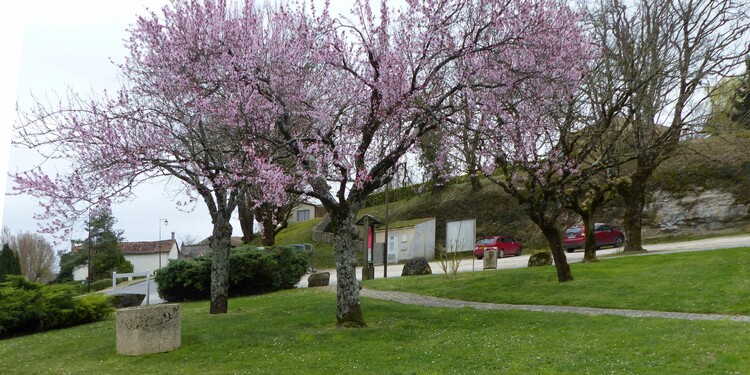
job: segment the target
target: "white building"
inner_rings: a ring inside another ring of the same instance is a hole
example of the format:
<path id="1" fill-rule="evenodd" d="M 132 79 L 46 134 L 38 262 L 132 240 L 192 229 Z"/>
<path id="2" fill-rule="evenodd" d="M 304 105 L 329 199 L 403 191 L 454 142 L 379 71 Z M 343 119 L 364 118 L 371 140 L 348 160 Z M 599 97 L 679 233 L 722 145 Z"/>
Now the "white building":
<path id="1" fill-rule="evenodd" d="M 127 242 L 120 243 L 120 248 L 125 258 L 133 264 L 134 272 L 143 272 L 147 270 L 153 271 L 166 266 L 169 260 L 177 259 L 179 251 L 176 239 L 172 238 L 167 240 L 157 241 Z"/>
<path id="2" fill-rule="evenodd" d="M 288 223 L 293 223 L 300 222 L 308 220 L 319 217 L 323 217 L 326 213 L 323 206 L 314 205 L 306 202 L 302 202 L 293 208 L 288 219 Z"/>
<path id="3" fill-rule="evenodd" d="M 134 268 L 133 272 L 155 271 L 161 267 L 165 267 L 170 260 L 178 258 L 179 249 L 176 241 L 174 237 L 168 240 L 156 241 L 126 242 L 121 242 L 119 246 L 126 260 L 130 261 Z M 78 281 L 85 280 L 88 276 L 88 269 L 87 264 L 74 269 L 73 274 L 73 278 Z"/>

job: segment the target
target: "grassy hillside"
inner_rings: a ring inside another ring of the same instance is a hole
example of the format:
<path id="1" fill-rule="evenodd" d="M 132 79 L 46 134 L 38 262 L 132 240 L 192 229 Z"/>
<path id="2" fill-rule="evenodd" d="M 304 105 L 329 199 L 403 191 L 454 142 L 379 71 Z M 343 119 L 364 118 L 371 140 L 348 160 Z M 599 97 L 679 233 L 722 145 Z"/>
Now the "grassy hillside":
<path id="1" fill-rule="evenodd" d="M 333 245 L 315 241 L 312 240 L 312 228 L 320 222 L 322 218 L 316 218 L 296 223 L 292 223 L 285 229 L 280 232 L 276 237 L 276 245 L 282 246 L 292 244 L 314 244 L 313 256 L 310 263 L 310 267 L 321 268 L 335 268 L 335 262 L 333 252 Z M 256 246 L 261 246 L 260 234 L 256 234 L 255 238 L 250 244 Z"/>
<path id="2" fill-rule="evenodd" d="M 453 184 L 445 186 L 443 190 L 438 193 L 428 191 L 405 200 L 398 200 L 389 204 L 389 214 L 391 222 L 430 217 L 436 217 L 436 241 L 440 243 L 445 241 L 445 231 L 446 221 L 469 218 L 475 218 L 477 227 L 477 238 L 491 235 L 508 234 L 527 244 L 543 246 L 543 239 L 540 233 L 523 212 L 516 201 L 510 197 L 496 185 L 486 180 L 482 180 L 482 189 L 478 192 L 472 192 L 470 183 Z M 364 208 L 361 213 L 370 214 L 378 218 L 385 218 L 385 204 Z"/>
<path id="3" fill-rule="evenodd" d="M 493 183 L 483 178 L 481 191 L 472 193 L 470 182 L 449 183 L 439 194 L 428 190 L 420 193 L 409 187 L 394 190 L 391 195 L 389 207 L 390 223 L 429 217 L 436 217 L 436 242 L 440 243 L 445 241 L 445 224 L 448 220 L 475 218 L 477 226 L 477 237 L 504 234 L 513 236 L 524 243 L 525 249 L 546 249 L 546 243 L 539 230 L 526 216 L 517 202 Z M 750 138 L 732 138 L 712 137 L 705 139 L 688 141 L 681 144 L 676 156 L 664 162 L 653 177 L 649 191 L 665 190 L 679 196 L 701 189 L 719 189 L 734 194 L 739 203 L 750 203 L 750 148 Z M 310 230 L 320 219 L 292 225 L 280 234 L 277 240 L 278 244 L 303 243 L 312 243 Z M 332 248 L 329 244 L 315 243 L 316 251 L 313 265 L 321 269 L 334 266 Z M 622 202 L 617 199 L 599 213 L 597 220 L 622 225 Z M 384 193 L 373 194 L 369 201 L 381 203 L 363 208 L 359 215 L 370 214 L 380 219 L 385 219 Z M 561 218 L 560 226 L 564 227 L 579 221 L 575 215 L 571 214 Z"/>

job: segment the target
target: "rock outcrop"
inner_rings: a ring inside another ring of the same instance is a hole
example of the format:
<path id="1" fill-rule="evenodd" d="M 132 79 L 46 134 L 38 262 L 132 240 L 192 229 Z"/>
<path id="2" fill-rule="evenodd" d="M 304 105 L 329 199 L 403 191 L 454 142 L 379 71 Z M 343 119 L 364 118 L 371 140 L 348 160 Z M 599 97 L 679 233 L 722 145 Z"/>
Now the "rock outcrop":
<path id="1" fill-rule="evenodd" d="M 661 191 L 654 192 L 645 210 L 650 219 L 648 225 L 652 235 L 679 234 L 703 234 L 708 232 L 732 228 L 745 223 L 750 219 L 750 206 L 746 204 L 739 204 L 732 194 L 713 189 L 711 190 L 698 191 L 684 196 L 677 196 Z"/>

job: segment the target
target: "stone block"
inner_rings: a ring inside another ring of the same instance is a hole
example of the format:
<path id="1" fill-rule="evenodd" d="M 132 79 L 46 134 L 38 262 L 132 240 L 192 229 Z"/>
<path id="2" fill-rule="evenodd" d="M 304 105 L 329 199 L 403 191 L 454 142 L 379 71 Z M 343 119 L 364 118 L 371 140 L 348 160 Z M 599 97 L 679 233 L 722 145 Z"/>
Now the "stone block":
<path id="1" fill-rule="evenodd" d="M 311 274 L 308 278 L 308 287 L 313 287 L 328 286 L 330 282 L 330 272 L 322 272 L 320 273 L 315 273 Z"/>
<path id="2" fill-rule="evenodd" d="M 126 355 L 139 355 L 173 351 L 181 346 L 181 334 L 180 311 L 178 304 L 161 304 L 140 307 L 136 307 L 117 310 L 116 315 L 116 346 L 117 354 Z"/>

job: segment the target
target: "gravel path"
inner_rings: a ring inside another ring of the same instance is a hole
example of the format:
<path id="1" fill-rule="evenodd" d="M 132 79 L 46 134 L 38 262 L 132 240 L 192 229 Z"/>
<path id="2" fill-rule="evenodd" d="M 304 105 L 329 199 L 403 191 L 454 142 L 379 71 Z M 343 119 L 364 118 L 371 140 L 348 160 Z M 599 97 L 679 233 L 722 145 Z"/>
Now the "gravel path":
<path id="1" fill-rule="evenodd" d="M 570 313 L 593 315 L 613 315 L 640 318 L 660 318 L 690 320 L 726 320 L 742 322 L 750 322 L 750 316 L 743 315 L 706 314 L 637 310 L 560 306 L 532 305 L 517 305 L 473 302 L 448 299 L 403 292 L 381 291 L 364 288 L 360 292 L 361 296 L 405 304 L 432 307 L 455 308 L 472 308 L 480 310 L 519 310 L 541 312 Z"/>

